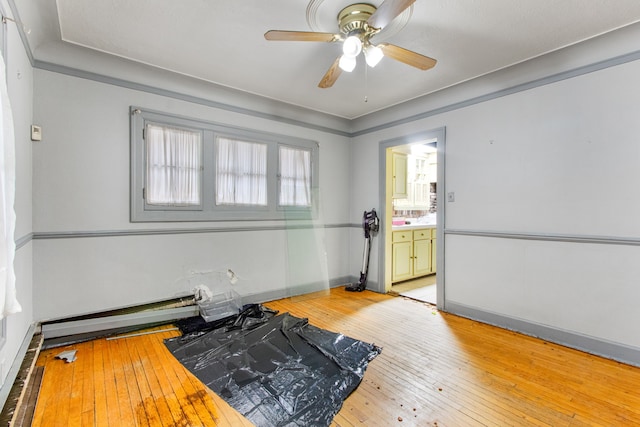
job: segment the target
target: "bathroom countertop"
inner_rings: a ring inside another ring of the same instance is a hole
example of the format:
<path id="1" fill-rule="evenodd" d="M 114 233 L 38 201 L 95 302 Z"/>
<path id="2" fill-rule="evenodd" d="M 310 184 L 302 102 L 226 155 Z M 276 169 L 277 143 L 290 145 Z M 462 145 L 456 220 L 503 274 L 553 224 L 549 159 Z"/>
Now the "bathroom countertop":
<path id="1" fill-rule="evenodd" d="M 411 223 L 413 224 L 397 225 L 392 225 L 392 231 L 407 230 L 419 229 L 428 228 L 436 228 L 437 224 L 433 223 L 429 224 L 425 224 Z"/>

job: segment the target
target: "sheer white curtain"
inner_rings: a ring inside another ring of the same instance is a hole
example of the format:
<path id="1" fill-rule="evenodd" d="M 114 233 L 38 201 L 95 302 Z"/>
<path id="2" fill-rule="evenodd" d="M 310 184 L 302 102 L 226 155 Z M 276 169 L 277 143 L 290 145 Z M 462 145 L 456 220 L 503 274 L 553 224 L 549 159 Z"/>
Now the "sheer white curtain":
<path id="1" fill-rule="evenodd" d="M 250 205 L 267 206 L 267 144 L 249 142 L 219 137 L 216 142 L 216 205 Z"/>
<path id="2" fill-rule="evenodd" d="M 311 206 L 311 153 L 307 150 L 298 149 L 285 146 L 280 146 L 279 151 L 280 179 L 279 206 Z"/>
<path id="3" fill-rule="evenodd" d="M 15 256 L 15 245 L 14 236 L 16 216 L 14 208 L 15 192 L 15 139 L 12 113 L 6 83 L 6 73 L 4 59 L 0 55 L 0 91 L 1 100 L 0 129 L 2 129 L 0 136 L 0 225 L 0 319 L 8 315 L 20 312 L 22 309 L 16 298 L 15 275 L 13 263 Z"/>
<path id="4" fill-rule="evenodd" d="M 201 146 L 201 133 L 184 129 L 148 124 L 146 128 L 147 159 L 146 182 L 146 200 L 147 204 L 168 205 L 200 205 L 201 191 L 200 193 L 202 163 Z"/>

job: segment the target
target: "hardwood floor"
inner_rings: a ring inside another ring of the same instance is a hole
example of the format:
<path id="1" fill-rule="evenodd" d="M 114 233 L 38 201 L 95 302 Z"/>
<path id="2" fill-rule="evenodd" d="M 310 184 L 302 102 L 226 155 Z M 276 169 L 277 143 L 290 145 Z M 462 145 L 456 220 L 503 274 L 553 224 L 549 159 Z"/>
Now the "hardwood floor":
<path id="1" fill-rule="evenodd" d="M 179 335 L 177 331 L 171 331 L 114 340 L 101 339 L 69 346 L 46 350 L 40 354 L 36 366 L 44 366 L 45 370 L 32 426 L 232 426 L 252 425 L 222 400 L 210 392 L 167 351 L 162 341 L 167 338 Z M 62 351 L 77 349 L 77 358 L 72 364 L 56 358 Z"/>
<path id="2" fill-rule="evenodd" d="M 392 285 L 390 293 L 400 294 L 404 292 L 413 290 L 419 288 L 436 284 L 437 276 L 438 275 L 434 274 L 429 275 L 418 278 L 401 282 L 395 283 Z"/>
<path id="3" fill-rule="evenodd" d="M 437 287 L 436 282 L 437 278 L 436 273 L 428 276 L 393 284 L 389 293 L 390 294 L 408 297 L 412 299 L 436 305 L 437 303 Z"/>
<path id="4" fill-rule="evenodd" d="M 264 305 L 300 317 L 308 317 L 311 324 L 382 346 L 383 352 L 370 363 L 362 382 L 334 419 L 333 426 L 543 426 L 619 426 L 640 425 L 640 369 L 437 311 L 430 305 L 403 298 L 368 292 L 350 293 L 335 288 L 329 293 L 313 298 L 284 299 Z M 54 358 L 66 347 L 42 351 L 36 365 L 46 367 L 33 422 L 33 426 L 172 426 L 236 426 L 252 425 L 220 399 L 207 390 L 169 354 L 162 343 L 163 339 L 178 334 L 174 331 L 108 341 L 103 339 L 67 347 L 77 349 L 77 360 L 71 364 Z"/>

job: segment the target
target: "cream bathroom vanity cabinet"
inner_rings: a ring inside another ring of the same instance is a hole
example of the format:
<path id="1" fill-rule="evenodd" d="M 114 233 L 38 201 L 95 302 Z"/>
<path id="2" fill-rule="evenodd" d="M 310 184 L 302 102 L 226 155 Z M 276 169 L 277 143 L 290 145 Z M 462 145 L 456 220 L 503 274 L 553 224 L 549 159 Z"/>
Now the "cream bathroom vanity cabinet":
<path id="1" fill-rule="evenodd" d="M 398 282 L 436 273 L 435 255 L 436 251 L 436 230 L 435 226 L 430 227 L 418 226 L 401 226 L 392 228 L 392 282 Z"/>

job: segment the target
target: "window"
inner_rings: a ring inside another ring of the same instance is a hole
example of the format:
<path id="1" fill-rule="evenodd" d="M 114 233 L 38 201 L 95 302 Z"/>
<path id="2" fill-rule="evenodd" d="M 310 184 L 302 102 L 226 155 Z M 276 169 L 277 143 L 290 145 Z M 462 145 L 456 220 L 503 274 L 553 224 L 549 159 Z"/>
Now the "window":
<path id="1" fill-rule="evenodd" d="M 267 206 L 267 145 L 262 143 L 249 142 L 222 137 L 217 139 L 215 155 L 217 160 L 216 175 L 216 205 L 244 205 Z"/>
<path id="2" fill-rule="evenodd" d="M 319 150 L 316 142 L 298 138 L 243 129 L 182 117 L 143 110 L 131 107 L 131 183 L 130 198 L 132 222 L 163 221 L 269 220 L 290 219 L 308 219 L 317 213 L 318 159 Z"/>
<path id="3" fill-rule="evenodd" d="M 280 180 L 279 191 L 279 206 L 302 206 L 309 207 L 311 204 L 311 152 L 308 150 L 284 146 L 279 146 L 279 176 Z"/>
<path id="4" fill-rule="evenodd" d="M 201 202 L 201 196 L 200 192 L 202 155 L 201 150 L 201 132 L 153 124 L 147 124 L 145 133 L 146 151 L 145 202 L 149 205 L 172 206 L 199 206 Z"/>

